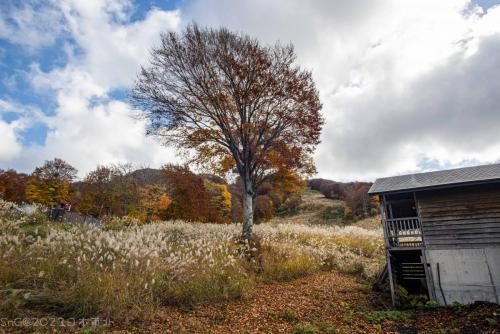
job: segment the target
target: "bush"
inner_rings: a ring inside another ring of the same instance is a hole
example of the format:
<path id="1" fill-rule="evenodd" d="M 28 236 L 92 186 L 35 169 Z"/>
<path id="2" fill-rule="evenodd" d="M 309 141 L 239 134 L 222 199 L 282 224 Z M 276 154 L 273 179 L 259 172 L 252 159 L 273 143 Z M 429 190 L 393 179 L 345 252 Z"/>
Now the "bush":
<path id="1" fill-rule="evenodd" d="M 162 171 L 169 190 L 169 196 L 172 201 L 165 213 L 165 218 L 170 219 L 180 219 L 189 221 L 208 222 L 217 222 L 222 216 L 213 206 L 211 202 L 211 194 L 205 187 L 203 178 L 190 171 L 188 167 L 184 166 L 170 165 L 165 165 Z"/>
<path id="2" fill-rule="evenodd" d="M 350 212 L 349 208 L 343 205 L 342 206 L 328 207 L 327 207 L 321 211 L 320 216 L 321 219 L 325 221 L 330 221 L 334 220 L 337 222 L 341 222 L 345 221 L 349 219 Z"/>
<path id="3" fill-rule="evenodd" d="M 281 205 L 276 212 L 276 215 L 281 216 L 286 216 L 296 214 L 298 213 L 301 202 L 302 204 L 302 199 L 300 195 L 301 194 L 294 194 L 287 198 Z"/>
<path id="4" fill-rule="evenodd" d="M 152 288 L 154 298 L 164 305 L 172 305 L 176 306 L 183 305 L 190 305 L 203 302 L 211 302 L 232 299 L 242 296 L 243 292 L 247 290 L 251 283 L 250 279 L 242 272 L 234 268 L 221 269 L 215 268 L 205 272 L 200 273 L 193 267 L 193 272 L 189 279 L 177 279 L 170 273 L 159 274 L 153 279 Z"/>
<path id="5" fill-rule="evenodd" d="M 128 227 L 142 224 L 137 219 L 128 216 L 118 217 L 112 216 L 114 217 L 106 217 L 102 220 L 103 224 L 103 229 L 107 231 L 117 231 L 122 230 Z"/>
<path id="6" fill-rule="evenodd" d="M 26 196 L 26 184 L 29 178 L 26 174 L 17 172 L 11 169 L 5 171 L 0 169 L 0 198 L 6 201 L 13 202 L 20 204 L 27 201 Z"/>
<path id="7" fill-rule="evenodd" d="M 318 333 L 327 334 L 333 334 L 337 332 L 335 328 L 331 323 L 320 321 L 317 322 L 300 324 L 293 328 L 293 333 L 300 334 L 314 334 Z"/>
<path id="8" fill-rule="evenodd" d="M 315 191 L 319 191 L 319 187 L 323 179 L 309 179 L 311 180 L 307 180 L 307 187 Z"/>
<path id="9" fill-rule="evenodd" d="M 395 321 L 403 319 L 406 315 L 406 314 L 400 311 L 394 311 L 390 310 L 388 311 L 376 311 L 365 313 L 365 318 L 369 321 L 374 324 L 380 324 L 385 320 L 393 320 Z"/>
<path id="10" fill-rule="evenodd" d="M 263 254 L 262 263 L 262 275 L 264 279 L 276 281 L 287 281 L 308 275 L 319 268 L 319 264 L 309 256 L 305 255 L 287 255 L 279 251 L 270 251 Z"/>
<path id="11" fill-rule="evenodd" d="M 283 320 L 288 322 L 292 322 L 296 320 L 295 310 L 288 308 L 285 309 L 280 311 L 276 313 L 273 312 L 269 314 L 269 317 L 274 320 Z"/>
<path id="12" fill-rule="evenodd" d="M 297 175 L 293 173 L 282 171 L 273 175 L 257 189 L 254 204 L 254 221 L 258 223 L 267 221 L 276 215 L 286 216 L 297 212 L 301 202 L 300 191 L 305 187 L 305 182 Z M 235 222 L 242 222 L 243 186 L 243 181 L 238 177 L 235 183 L 228 188 L 233 198 L 231 212 L 231 216 Z"/>
<path id="13" fill-rule="evenodd" d="M 294 327 L 293 332 L 295 334 L 315 334 L 319 332 L 319 328 L 316 326 L 312 324 L 308 323 L 304 324 L 301 324 Z"/>
<path id="14" fill-rule="evenodd" d="M 265 195 L 260 195 L 255 198 L 254 218 L 257 224 L 258 223 L 266 221 L 270 219 L 274 216 L 274 210 L 275 212 L 274 206 L 269 196 Z"/>
<path id="15" fill-rule="evenodd" d="M 406 307 L 415 308 L 431 308 L 435 307 L 438 303 L 434 300 L 430 300 L 428 296 L 424 294 L 414 295 L 409 293 L 407 289 L 400 285 L 397 285 L 396 290 L 396 294 L 402 306 Z"/>
<path id="16" fill-rule="evenodd" d="M 349 274 L 362 278 L 366 278 L 365 267 L 363 263 L 359 262 L 356 261 L 346 266 L 343 271 Z"/>
<path id="17" fill-rule="evenodd" d="M 338 200 L 343 199 L 344 197 L 344 191 L 342 185 L 338 183 L 334 182 L 329 182 L 321 185 L 319 191 L 327 198 Z"/>
<path id="18" fill-rule="evenodd" d="M 374 198 L 369 198 L 368 191 L 371 185 L 367 183 L 355 183 L 348 187 L 345 191 L 344 200 L 354 216 L 357 217 L 365 217 L 373 213 L 372 209 L 376 209 L 377 205 Z"/>

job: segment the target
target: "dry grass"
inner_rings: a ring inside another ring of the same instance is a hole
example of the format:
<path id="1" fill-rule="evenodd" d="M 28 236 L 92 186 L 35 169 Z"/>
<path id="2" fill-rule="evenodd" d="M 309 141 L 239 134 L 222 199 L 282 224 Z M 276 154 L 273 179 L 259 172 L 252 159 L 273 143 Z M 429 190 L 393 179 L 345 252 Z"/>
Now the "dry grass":
<path id="1" fill-rule="evenodd" d="M 376 230 L 381 232 L 379 233 L 382 233 L 381 220 L 380 216 L 376 216 L 374 217 L 369 217 L 358 221 L 352 224 L 353 226 L 357 226 L 368 230 Z"/>
<path id="2" fill-rule="evenodd" d="M 474 326 L 486 333 L 496 333 L 494 321 L 498 321 L 498 307 L 481 307 L 457 313 L 452 309 L 441 308 L 416 313 L 411 317 L 398 320 L 386 319 L 388 298 L 370 290 L 366 281 L 376 273 L 383 261 L 381 230 L 363 228 L 364 222 L 347 227 L 273 222 L 255 227 L 258 242 L 252 245 L 241 245 L 235 242 L 242 226 L 234 225 L 195 224 L 180 222 L 160 222 L 140 227 L 126 219 L 116 220 L 109 229 L 84 229 L 49 223 L 34 207 L 21 214 L 12 214 L 8 203 L 0 202 L 0 313 L 4 317 L 59 315 L 65 317 L 109 316 L 114 322 L 112 327 L 95 327 L 83 329 L 82 333 L 127 333 L 144 332 L 179 333 L 183 332 L 234 333 L 236 328 L 241 333 L 362 333 L 396 332 L 403 328 L 428 333 Z"/>
<path id="3" fill-rule="evenodd" d="M 125 219 L 113 223 L 109 229 L 87 228 L 48 223 L 36 207 L 21 214 L 12 214 L 9 203 L 1 202 L 0 207 L 0 280 L 1 313 L 11 316 L 19 316 L 31 311 L 44 312 L 65 316 L 98 316 L 119 319 L 150 316 L 162 305 L 184 306 L 240 298 L 251 286 L 264 281 L 287 281 L 323 270 L 338 270 L 366 278 L 374 277 L 382 262 L 381 239 L 377 232 L 357 227 L 321 226 L 270 223 L 256 226 L 255 231 L 259 241 L 256 245 L 240 245 L 237 241 L 242 226 L 171 222 L 162 222 L 141 226 Z"/>

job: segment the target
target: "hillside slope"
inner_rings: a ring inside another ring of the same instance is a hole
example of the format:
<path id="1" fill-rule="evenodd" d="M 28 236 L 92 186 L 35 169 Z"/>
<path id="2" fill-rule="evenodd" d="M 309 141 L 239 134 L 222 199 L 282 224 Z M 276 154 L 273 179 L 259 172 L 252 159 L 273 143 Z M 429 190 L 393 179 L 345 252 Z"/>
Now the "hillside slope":
<path id="1" fill-rule="evenodd" d="M 353 221 L 346 221 L 333 215 L 338 208 L 344 208 L 345 206 L 343 201 L 326 198 L 324 195 L 317 191 L 307 189 L 302 192 L 302 203 L 299 205 L 298 212 L 294 214 L 281 217 L 274 217 L 269 223 L 280 223 L 303 224 L 330 226 L 336 225 L 341 226 L 349 225 L 356 226 L 371 230 L 379 230 L 382 236 L 382 231 L 379 216 L 371 217 L 365 219 Z"/>

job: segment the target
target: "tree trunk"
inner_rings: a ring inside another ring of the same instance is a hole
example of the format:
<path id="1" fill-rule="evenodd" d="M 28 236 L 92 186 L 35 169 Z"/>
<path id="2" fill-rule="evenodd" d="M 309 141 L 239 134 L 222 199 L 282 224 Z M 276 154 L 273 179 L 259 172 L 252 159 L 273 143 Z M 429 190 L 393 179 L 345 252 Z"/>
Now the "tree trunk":
<path id="1" fill-rule="evenodd" d="M 252 239 L 253 217 L 253 200 L 254 194 L 253 187 L 250 180 L 245 180 L 244 184 L 243 207 L 243 229 L 241 237 L 242 241 L 249 241 Z"/>

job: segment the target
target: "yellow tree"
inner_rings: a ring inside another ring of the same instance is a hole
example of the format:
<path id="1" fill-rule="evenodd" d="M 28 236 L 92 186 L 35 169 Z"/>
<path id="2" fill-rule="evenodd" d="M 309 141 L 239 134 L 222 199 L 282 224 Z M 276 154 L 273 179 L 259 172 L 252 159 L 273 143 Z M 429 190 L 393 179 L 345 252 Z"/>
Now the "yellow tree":
<path id="1" fill-rule="evenodd" d="M 28 201 L 49 205 L 60 203 L 67 203 L 70 199 L 70 184 L 76 176 L 77 170 L 73 167 L 61 159 L 55 158 L 54 160 L 46 161 L 44 165 L 40 167 L 36 167 L 29 179 L 26 186 L 26 197 Z"/>
<path id="2" fill-rule="evenodd" d="M 229 222 L 231 210 L 231 194 L 228 190 L 227 185 L 215 182 L 208 179 L 204 179 L 204 185 L 211 195 L 211 202 L 213 210 L 221 216 L 221 222 Z"/>
<path id="3" fill-rule="evenodd" d="M 131 95 L 131 102 L 141 116 L 148 121 L 148 134 L 156 135 L 167 144 L 171 144 L 186 152 L 192 152 L 189 161 L 208 167 L 221 176 L 233 170 L 241 177 L 244 186 L 243 201 L 243 229 L 241 239 L 247 240 L 252 238 L 254 198 L 259 187 L 276 173 L 286 170 L 299 174 L 310 174 L 314 172 L 312 154 L 318 143 L 323 122 L 319 95 L 310 72 L 302 69 L 295 62 L 296 56 L 292 45 L 281 45 L 265 46 L 247 35 L 234 33 L 224 28 L 211 29 L 190 25 L 181 33 L 170 32 L 161 36 L 160 46 L 152 50 L 150 64 L 141 70 Z"/>
<path id="4" fill-rule="evenodd" d="M 152 184 L 150 185 L 146 185 L 139 189 L 139 197 L 140 199 L 138 211 L 136 215 L 141 221 L 151 221 L 158 220 L 164 217 L 166 211 L 171 204 L 171 200 L 167 194 L 164 186 L 157 184 Z"/>

